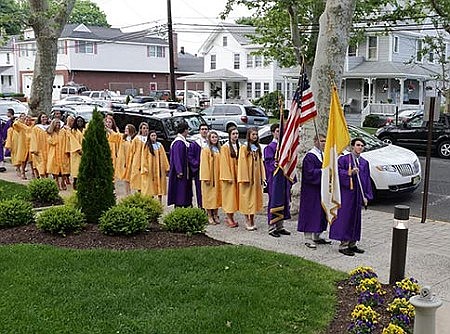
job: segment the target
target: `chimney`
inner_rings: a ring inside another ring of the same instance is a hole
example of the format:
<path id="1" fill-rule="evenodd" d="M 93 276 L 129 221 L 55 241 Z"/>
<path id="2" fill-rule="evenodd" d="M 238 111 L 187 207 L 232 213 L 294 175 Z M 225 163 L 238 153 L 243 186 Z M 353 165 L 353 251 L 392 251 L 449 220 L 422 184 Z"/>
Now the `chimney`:
<path id="1" fill-rule="evenodd" d="M 180 49 L 180 53 L 184 55 L 185 53 L 184 46 L 181 46 Z"/>

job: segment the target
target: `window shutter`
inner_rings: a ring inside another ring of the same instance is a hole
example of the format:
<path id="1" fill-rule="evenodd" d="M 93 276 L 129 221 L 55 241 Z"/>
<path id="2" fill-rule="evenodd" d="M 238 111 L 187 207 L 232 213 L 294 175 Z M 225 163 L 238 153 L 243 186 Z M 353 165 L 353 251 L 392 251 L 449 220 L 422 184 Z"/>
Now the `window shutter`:
<path id="1" fill-rule="evenodd" d="M 79 41 L 75 41 L 75 53 L 79 53 Z"/>
<path id="2" fill-rule="evenodd" d="M 95 41 L 93 44 L 93 48 L 94 54 L 97 54 L 97 44 Z"/>

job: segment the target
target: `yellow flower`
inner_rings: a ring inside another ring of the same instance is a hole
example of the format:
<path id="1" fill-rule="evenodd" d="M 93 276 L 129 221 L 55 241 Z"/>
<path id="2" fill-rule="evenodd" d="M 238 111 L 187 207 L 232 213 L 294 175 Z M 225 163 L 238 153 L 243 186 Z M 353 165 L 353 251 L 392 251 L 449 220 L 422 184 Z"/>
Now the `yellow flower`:
<path id="1" fill-rule="evenodd" d="M 384 328 L 382 334 L 407 334 L 401 327 L 391 323 L 387 326 L 389 327 Z"/>

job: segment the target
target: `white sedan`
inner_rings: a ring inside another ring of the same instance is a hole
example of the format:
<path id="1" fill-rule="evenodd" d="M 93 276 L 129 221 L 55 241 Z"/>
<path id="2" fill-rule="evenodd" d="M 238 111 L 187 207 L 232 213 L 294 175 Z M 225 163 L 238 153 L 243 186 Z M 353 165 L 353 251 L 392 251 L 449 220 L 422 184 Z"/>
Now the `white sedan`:
<path id="1" fill-rule="evenodd" d="M 384 143 L 360 128 L 349 125 L 348 127 L 351 138 L 360 137 L 366 141 L 365 151 L 361 155 L 369 162 L 372 185 L 374 190 L 377 194 L 386 193 L 393 193 L 412 192 L 418 187 L 421 181 L 421 166 L 418 158 L 416 154 L 410 150 L 394 145 L 389 145 Z M 261 144 L 266 145 L 272 140 L 272 136 L 270 132 L 270 125 L 266 125 L 258 131 Z"/>

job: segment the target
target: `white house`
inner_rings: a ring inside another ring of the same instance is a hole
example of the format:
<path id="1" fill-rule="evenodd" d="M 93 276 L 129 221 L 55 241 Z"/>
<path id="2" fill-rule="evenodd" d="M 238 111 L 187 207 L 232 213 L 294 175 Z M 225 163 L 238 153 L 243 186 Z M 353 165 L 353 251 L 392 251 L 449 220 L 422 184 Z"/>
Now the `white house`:
<path id="1" fill-rule="evenodd" d="M 14 52 L 14 43 L 15 37 L 9 40 L 8 40 L 6 44 L 0 47 L 0 93 L 12 93 L 19 92 L 17 81 L 16 64 L 17 59 Z"/>

